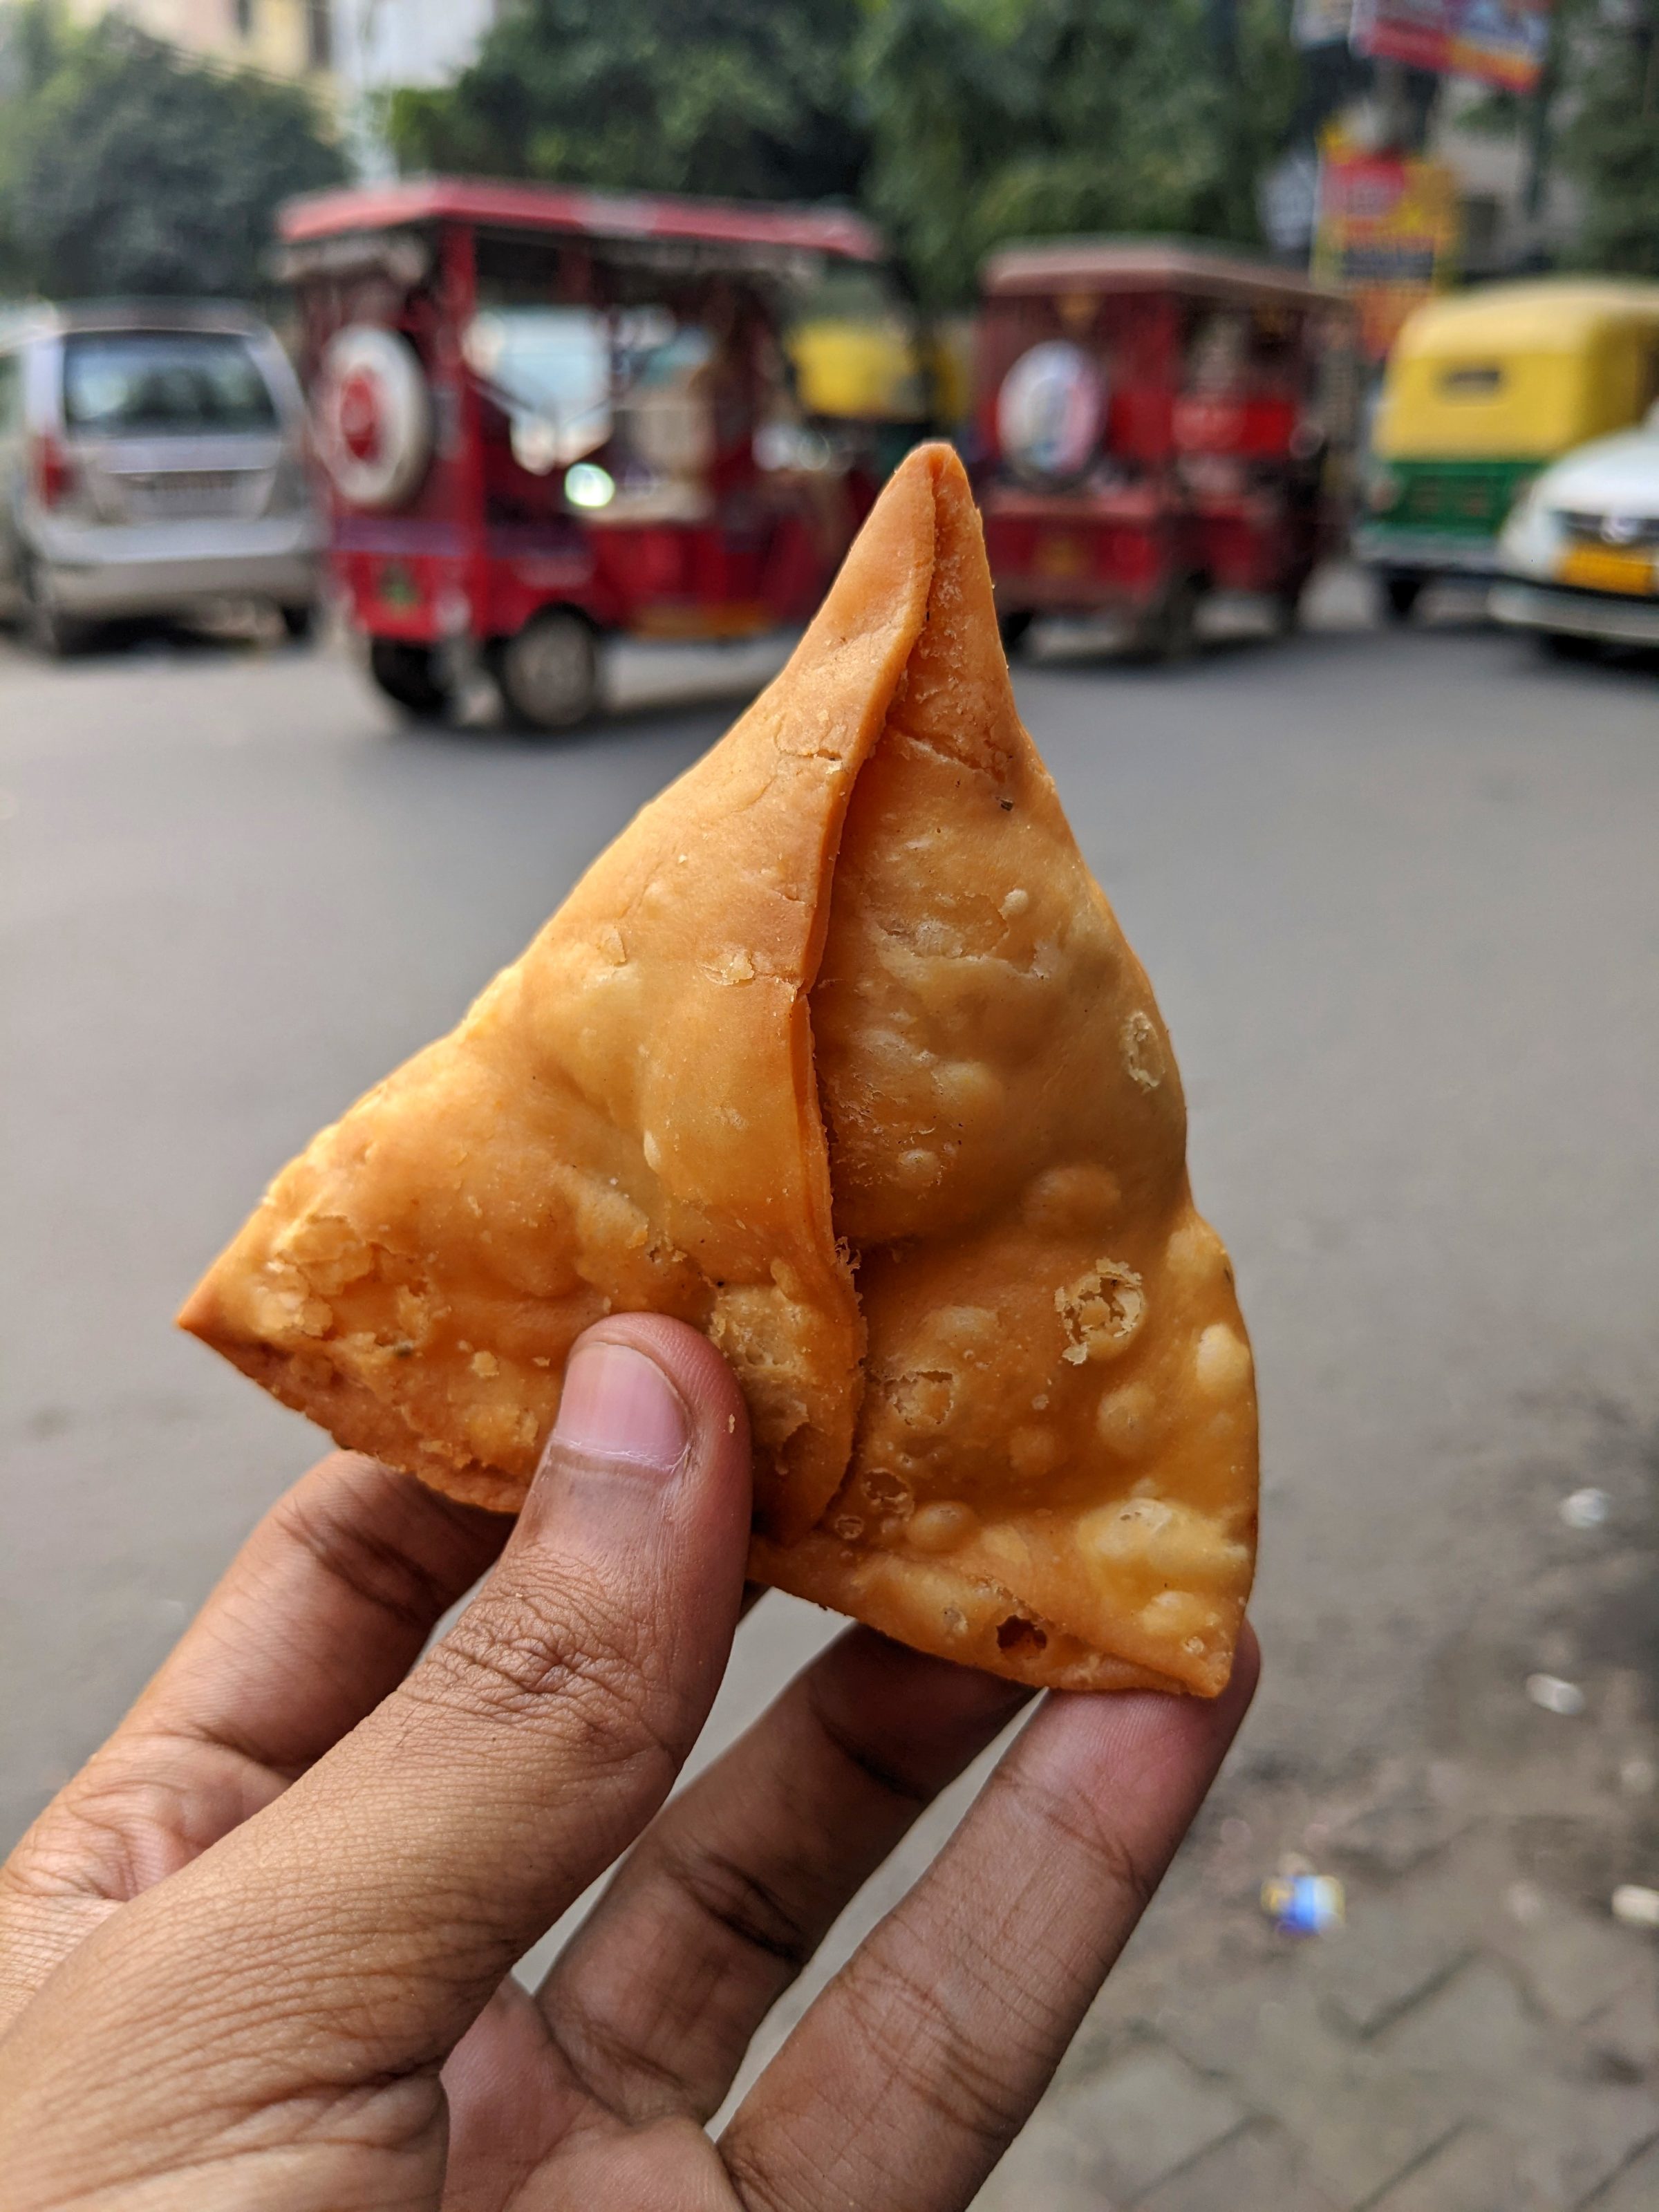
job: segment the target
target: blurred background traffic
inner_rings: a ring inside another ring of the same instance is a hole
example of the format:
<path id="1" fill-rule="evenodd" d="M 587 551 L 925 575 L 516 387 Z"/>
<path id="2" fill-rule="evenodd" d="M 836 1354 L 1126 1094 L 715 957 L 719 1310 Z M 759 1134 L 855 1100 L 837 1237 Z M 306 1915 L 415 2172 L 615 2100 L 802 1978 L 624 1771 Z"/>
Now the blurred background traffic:
<path id="1" fill-rule="evenodd" d="M 1195 1184 L 1236 1255 L 1264 1389 L 1263 1692 L 1237 1756 L 1127 1963 L 983 2203 L 987 2212 L 1498 2212 L 1659 2206 L 1659 0 L 0 0 L 0 900 L 7 1046 L 0 1100 L 6 1543 L 0 1547 L 0 1829 L 8 1841 L 108 1727 L 313 1437 L 169 1331 L 170 1312 L 270 1173 L 348 1099 L 452 1022 L 639 804 L 704 748 L 783 659 L 896 459 L 921 436 L 952 437 L 973 472 L 1020 701 L 1089 856 L 1155 980 L 1187 1077 Z M 749 1623 L 708 1742 L 727 1741 L 827 1625 L 775 1597 Z M 878 1880 L 823 1970 L 940 1840 L 959 1792 Z"/>
<path id="2" fill-rule="evenodd" d="M 1008 642 L 1051 616 L 1111 622 L 1129 649 L 1176 658 L 1201 630 L 1206 600 L 1243 593 L 1288 630 L 1316 568 L 1352 544 L 1398 622 L 1443 577 L 1492 585 L 1492 614 L 1565 642 L 1657 643 L 1659 208 L 1655 22 L 1645 0 L 1194 0 L 1152 16 L 1104 0 L 898 0 L 878 8 L 429 8 L 415 0 L 156 0 L 106 13 L 54 0 L 5 0 L 0 23 L 0 599 L 45 653 L 88 642 L 99 620 L 264 605 L 299 639 L 331 597 L 362 641 L 373 681 L 410 715 L 443 716 L 482 679 L 520 724 L 568 727 L 599 704 L 603 641 L 624 634 L 731 639 L 804 619 L 893 459 L 919 434 L 955 435 L 980 478 Z"/>

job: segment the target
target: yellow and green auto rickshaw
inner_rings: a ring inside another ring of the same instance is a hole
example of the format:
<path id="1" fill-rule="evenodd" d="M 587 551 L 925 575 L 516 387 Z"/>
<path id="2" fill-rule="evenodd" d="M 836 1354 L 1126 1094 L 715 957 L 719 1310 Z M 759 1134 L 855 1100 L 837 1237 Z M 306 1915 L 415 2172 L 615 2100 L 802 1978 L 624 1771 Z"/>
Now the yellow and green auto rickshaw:
<path id="1" fill-rule="evenodd" d="M 1365 518 L 1354 532 L 1355 553 L 1379 577 L 1387 613 L 1397 622 L 1408 619 L 1425 584 L 1443 575 L 1487 578 L 1497 571 L 1497 539 L 1516 496 L 1541 469 L 1571 447 L 1638 422 L 1659 391 L 1659 283 L 1609 278 L 1562 277 L 1490 285 L 1426 303 L 1407 319 L 1390 354 L 1372 433 Z"/>

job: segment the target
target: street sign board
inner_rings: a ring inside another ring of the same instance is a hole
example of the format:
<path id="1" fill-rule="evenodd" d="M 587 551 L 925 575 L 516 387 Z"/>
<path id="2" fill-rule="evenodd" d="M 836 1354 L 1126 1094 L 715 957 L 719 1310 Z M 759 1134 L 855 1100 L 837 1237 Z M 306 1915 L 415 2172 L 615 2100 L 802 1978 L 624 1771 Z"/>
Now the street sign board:
<path id="1" fill-rule="evenodd" d="M 1353 0 L 1352 46 L 1358 53 L 1433 72 L 1472 77 L 1515 93 L 1529 93 L 1538 82 L 1547 49 L 1552 0 Z"/>
<path id="2" fill-rule="evenodd" d="M 1449 282 L 1459 235 L 1457 179 L 1445 162 L 1395 154 L 1368 152 L 1337 140 L 1328 143 L 1322 155 L 1314 274 L 1346 289 L 1357 303 L 1362 351 L 1373 361 L 1383 358 L 1401 324 L 1414 307 Z"/>

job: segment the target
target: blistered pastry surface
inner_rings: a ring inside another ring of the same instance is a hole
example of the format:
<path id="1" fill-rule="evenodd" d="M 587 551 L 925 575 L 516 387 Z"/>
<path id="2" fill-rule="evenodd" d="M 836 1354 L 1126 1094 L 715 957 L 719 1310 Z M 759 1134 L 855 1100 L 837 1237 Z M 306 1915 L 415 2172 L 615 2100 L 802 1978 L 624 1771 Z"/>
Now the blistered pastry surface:
<path id="1" fill-rule="evenodd" d="M 592 866 L 523 957 L 490 983 L 459 1027 L 369 1093 L 289 1166 L 180 1318 L 290 1403 L 322 1417 L 337 1437 L 482 1503 L 517 1504 L 556 1411 L 563 1360 L 580 1328 L 611 1310 L 665 1310 L 705 1329 L 735 1365 L 751 1410 L 762 1525 L 787 1537 L 809 1528 L 843 1477 L 860 1385 L 861 1323 L 848 1268 L 836 1249 L 823 1133 L 816 1104 L 805 989 L 819 958 L 830 877 L 848 797 L 924 618 L 933 548 L 933 478 L 927 464 L 900 472 L 788 666 L 720 743 L 642 812 Z"/>
<path id="2" fill-rule="evenodd" d="M 1190 1204 L 1180 1076 L 1148 982 L 1081 857 L 1045 769 L 1018 720 L 998 639 L 979 532 L 963 485 L 942 483 L 929 617 L 850 805 L 835 874 L 824 957 L 811 1000 L 821 1104 L 829 1129 L 836 1226 L 851 1247 L 868 1336 L 864 1398 L 848 1478 L 820 1531 L 844 1546 L 848 1582 L 871 1581 L 861 1555 L 872 1549 L 903 1559 L 916 1594 L 946 1570 L 975 1590 L 1000 1592 L 1009 1648 L 1058 1649 L 1064 1637 L 1202 1691 L 1224 1682 L 1253 1564 L 1256 1424 L 1251 1364 L 1224 1250 Z M 979 1635 L 975 1604 L 926 1601 L 934 1648 L 969 1652 Z"/>

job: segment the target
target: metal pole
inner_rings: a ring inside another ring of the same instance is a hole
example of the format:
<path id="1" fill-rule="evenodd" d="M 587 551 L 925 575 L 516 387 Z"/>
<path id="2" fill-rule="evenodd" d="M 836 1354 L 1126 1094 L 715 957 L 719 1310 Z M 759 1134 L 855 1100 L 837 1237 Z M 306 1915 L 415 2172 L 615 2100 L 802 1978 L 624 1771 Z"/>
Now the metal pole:
<path id="1" fill-rule="evenodd" d="M 1245 139 L 1238 74 L 1237 0 L 1206 0 L 1207 28 L 1216 78 L 1223 105 L 1220 119 L 1225 195 L 1229 202 L 1242 204 L 1230 210 L 1240 236 L 1250 236 L 1255 222 L 1243 209 L 1250 196 L 1249 155 Z"/>
<path id="2" fill-rule="evenodd" d="M 1551 12 L 1549 35 L 1537 84 L 1529 100 L 1527 121 L 1522 210 L 1528 221 L 1535 222 L 1541 211 L 1547 187 L 1551 145 L 1552 111 L 1560 77 L 1564 40 L 1563 20 L 1565 0 L 1557 0 Z"/>

